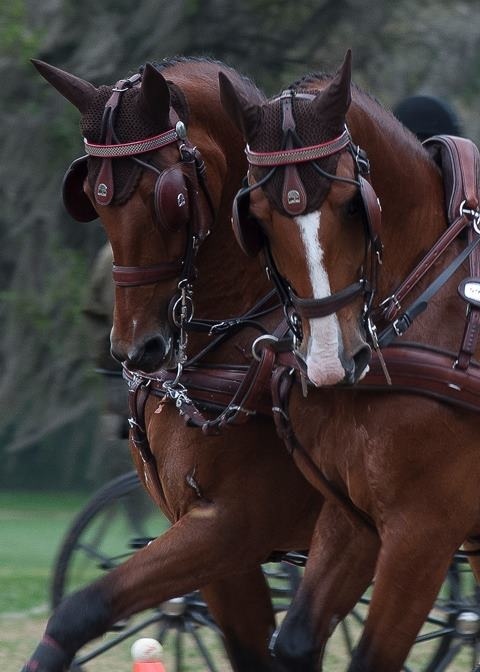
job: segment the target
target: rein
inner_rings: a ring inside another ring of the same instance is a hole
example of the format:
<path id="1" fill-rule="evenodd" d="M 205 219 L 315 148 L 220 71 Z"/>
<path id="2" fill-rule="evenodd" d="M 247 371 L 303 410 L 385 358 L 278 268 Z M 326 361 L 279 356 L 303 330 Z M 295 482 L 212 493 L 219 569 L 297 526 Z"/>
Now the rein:
<path id="1" fill-rule="evenodd" d="M 480 155 L 476 146 L 470 140 L 448 136 L 435 136 L 424 143 L 431 153 L 440 154 L 442 170 L 446 184 L 447 215 L 449 222 L 449 226 L 428 252 L 391 295 L 381 302 L 376 312 L 377 318 L 387 324 L 377 338 L 382 347 L 388 346 L 393 340 L 404 335 L 414 321 L 427 307 L 430 300 L 453 275 L 468 258 L 471 278 L 466 278 L 458 287 L 459 295 L 467 304 L 465 327 L 459 352 L 452 366 L 467 370 L 478 343 L 480 323 L 480 233 L 479 184 Z M 466 229 L 468 244 L 456 257 L 407 308 L 402 310 L 402 303 L 417 284 Z"/>
<path id="2" fill-rule="evenodd" d="M 265 415 L 271 415 L 270 389 L 269 384 L 276 356 L 272 349 L 263 348 L 258 355 L 255 351 L 250 365 L 224 365 L 202 364 L 202 360 L 225 340 L 242 328 L 251 327 L 257 328 L 263 334 L 257 341 L 265 337 L 267 331 L 258 320 L 279 308 L 274 289 L 244 315 L 229 321 L 219 321 L 209 326 L 209 334 L 216 325 L 223 331 L 202 350 L 176 370 L 163 369 L 150 373 L 130 369 L 124 364 L 123 375 L 129 386 L 129 390 L 135 394 L 138 388 L 142 388 L 165 401 L 172 400 L 188 425 L 198 427 L 206 434 L 218 434 L 222 428 L 232 424 L 243 424 L 249 417 L 258 413 Z M 142 437 L 145 432 L 142 410 L 135 399 L 130 408 L 132 429 Z M 288 331 L 288 325 L 283 320 L 275 329 L 275 336 L 267 336 L 280 340 Z M 200 409 L 221 411 L 214 418 L 207 417 Z"/>

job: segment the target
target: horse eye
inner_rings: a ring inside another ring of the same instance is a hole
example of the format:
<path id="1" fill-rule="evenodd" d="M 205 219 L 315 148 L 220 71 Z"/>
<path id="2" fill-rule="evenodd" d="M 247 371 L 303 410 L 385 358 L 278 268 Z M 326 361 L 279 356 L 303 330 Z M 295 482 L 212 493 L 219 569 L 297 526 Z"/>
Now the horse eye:
<path id="1" fill-rule="evenodd" d="M 360 195 L 358 193 L 350 199 L 345 205 L 345 213 L 348 217 L 352 217 L 357 216 L 361 213 L 362 207 L 362 201 Z"/>

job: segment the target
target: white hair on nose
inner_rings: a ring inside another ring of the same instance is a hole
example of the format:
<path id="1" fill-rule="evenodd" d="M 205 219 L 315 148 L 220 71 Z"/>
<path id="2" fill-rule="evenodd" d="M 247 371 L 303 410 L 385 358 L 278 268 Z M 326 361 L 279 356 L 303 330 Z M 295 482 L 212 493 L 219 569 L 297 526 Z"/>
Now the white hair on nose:
<path id="1" fill-rule="evenodd" d="M 309 378 L 316 386 L 335 384 L 343 380 L 345 373 L 339 358 L 339 326 L 336 314 L 310 319 L 310 339 L 306 356 L 307 372 Z M 323 263 L 324 253 L 319 240 L 319 231 L 321 215 L 320 210 L 295 218 L 305 250 L 305 257 L 314 298 L 324 298 L 331 295 L 331 291 L 328 276 Z"/>

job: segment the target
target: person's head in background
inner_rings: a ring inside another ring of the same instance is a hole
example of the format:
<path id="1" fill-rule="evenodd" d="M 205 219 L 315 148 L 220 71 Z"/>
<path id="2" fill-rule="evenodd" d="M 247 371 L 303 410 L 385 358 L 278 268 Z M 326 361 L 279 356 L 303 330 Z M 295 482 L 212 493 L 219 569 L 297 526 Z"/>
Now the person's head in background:
<path id="1" fill-rule="evenodd" d="M 455 111 L 449 103 L 436 97 L 424 95 L 414 95 L 406 98 L 398 102 L 393 108 L 393 114 L 422 141 L 434 135 L 449 135 L 462 136 L 462 131 L 460 121 Z"/>

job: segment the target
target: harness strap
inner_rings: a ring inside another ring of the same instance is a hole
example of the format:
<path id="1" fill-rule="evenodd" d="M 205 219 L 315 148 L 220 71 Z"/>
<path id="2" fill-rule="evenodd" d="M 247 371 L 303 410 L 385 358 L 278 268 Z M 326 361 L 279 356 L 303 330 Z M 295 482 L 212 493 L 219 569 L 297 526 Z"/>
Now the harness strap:
<path id="1" fill-rule="evenodd" d="M 284 208 L 287 213 L 293 216 L 299 215 L 303 213 L 307 204 L 307 197 L 305 189 L 295 164 L 285 163 L 282 197 L 282 203 Z M 285 147 L 288 150 L 293 148 L 293 136 L 296 128 L 292 106 L 293 91 L 289 90 L 282 93 L 280 98 L 282 107 L 282 130 L 286 140 Z"/>
<path id="2" fill-rule="evenodd" d="M 479 178 L 479 153 L 477 148 L 470 140 L 449 136 L 434 136 L 423 143 L 425 147 L 440 166 L 446 183 L 447 205 L 447 215 L 450 225 L 412 272 L 408 275 L 393 294 L 381 304 L 384 318 L 388 321 L 393 321 L 401 310 L 401 304 L 405 298 L 453 241 L 471 222 L 475 217 L 474 210 L 478 208 Z"/>
<path id="3" fill-rule="evenodd" d="M 455 366 L 456 354 L 417 343 L 405 342 L 401 344 L 393 344 L 382 350 L 392 381 L 392 385 L 387 387 L 380 361 L 374 352 L 370 362 L 368 374 L 351 389 L 355 391 L 382 391 L 405 392 L 424 395 L 475 412 L 480 412 L 480 363 L 471 360 L 467 371 Z"/>
<path id="4" fill-rule="evenodd" d="M 151 266 L 139 267 L 135 267 L 121 266 L 114 263 L 112 267 L 112 274 L 115 285 L 125 287 L 142 286 L 173 278 L 178 276 L 182 270 L 183 264 L 182 259 L 170 262 L 164 262 L 161 264 Z"/>
<path id="5" fill-rule="evenodd" d="M 293 370 L 278 365 L 272 376 L 271 391 L 273 403 L 274 419 L 277 432 L 284 442 L 290 455 L 295 455 L 295 460 L 305 477 L 321 494 L 327 500 L 335 500 L 342 508 L 349 518 L 361 519 L 369 529 L 376 529 L 371 518 L 355 505 L 346 494 L 341 491 L 335 484 L 326 477 L 301 444 L 294 431 L 288 412 L 289 399 L 294 380 Z"/>
<path id="6" fill-rule="evenodd" d="M 454 260 L 429 286 L 412 304 L 409 309 L 405 311 L 390 325 L 378 336 L 378 342 L 381 347 L 388 345 L 396 336 L 402 336 L 409 328 L 413 322 L 413 320 L 427 308 L 428 302 L 432 297 L 450 278 L 476 248 L 480 242 L 480 235 L 478 235 Z"/>
<path id="7" fill-rule="evenodd" d="M 145 385 L 145 380 L 140 377 L 134 376 L 128 382 L 129 393 L 128 394 L 128 400 L 130 415 L 129 421 L 130 431 L 130 435 L 133 445 L 140 455 L 143 462 L 146 484 L 151 495 L 159 506 L 165 503 L 165 499 L 163 487 L 160 481 L 156 465 L 156 461 L 149 444 L 145 424 L 145 408 L 149 395 L 148 383 Z"/>
<path id="8" fill-rule="evenodd" d="M 113 89 L 110 97 L 107 101 L 104 110 L 102 123 L 103 127 L 102 139 L 106 145 L 111 145 L 114 139 L 114 122 L 117 110 L 121 100 L 122 93 L 138 83 L 141 79 L 140 75 L 137 73 L 128 79 L 123 79 L 118 81 Z M 96 181 L 94 189 L 94 197 L 96 202 L 100 205 L 106 206 L 110 204 L 114 196 L 114 186 L 112 160 L 110 156 L 103 156 L 100 168 Z M 86 146 L 87 154 L 90 149 Z"/>
<path id="9" fill-rule="evenodd" d="M 445 251 L 469 223 L 469 219 L 465 215 L 461 215 L 448 227 L 421 261 L 412 272 L 408 275 L 395 292 L 380 304 L 383 314 L 384 319 L 388 321 L 394 320 L 399 313 L 402 307 L 402 303 L 405 298 L 437 260 Z"/>
<path id="10" fill-rule="evenodd" d="M 468 305 L 464 332 L 461 343 L 458 356 L 455 364 L 457 368 L 464 370 L 468 369 L 471 359 L 475 353 L 477 346 L 480 333 L 480 308 L 470 302 Z M 480 278 L 480 251 L 477 246 L 470 256 L 469 260 L 470 264 L 470 275 L 475 278 Z M 469 240 L 471 241 L 475 233 L 470 228 L 469 233 Z"/>
<path id="11" fill-rule="evenodd" d="M 352 302 L 358 296 L 364 295 L 367 290 L 368 292 L 369 284 L 367 281 L 362 279 L 337 292 L 333 295 L 322 299 L 307 299 L 299 297 L 290 291 L 290 298 L 295 310 L 300 317 L 308 319 L 327 316 L 339 310 Z"/>

